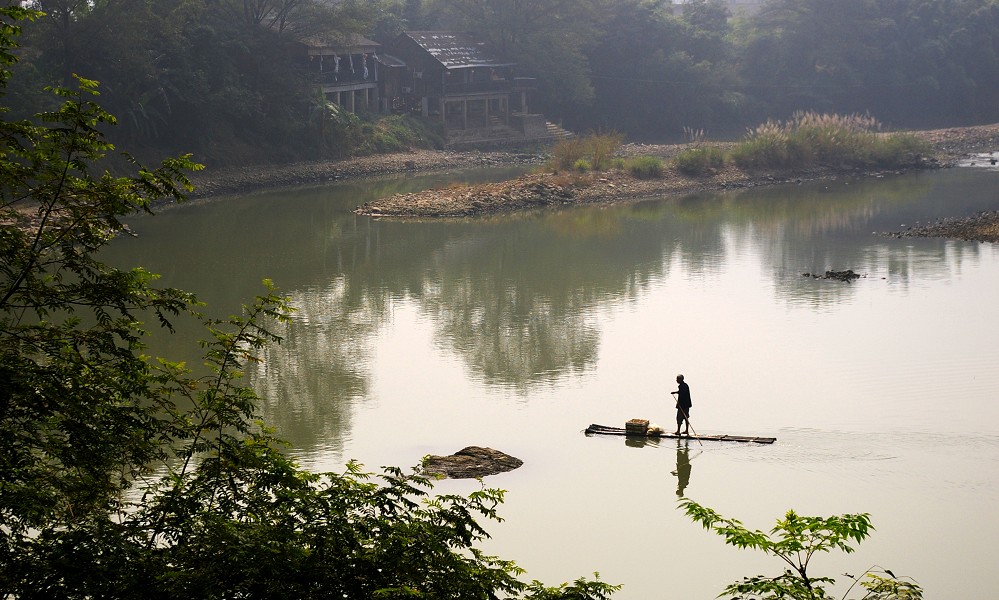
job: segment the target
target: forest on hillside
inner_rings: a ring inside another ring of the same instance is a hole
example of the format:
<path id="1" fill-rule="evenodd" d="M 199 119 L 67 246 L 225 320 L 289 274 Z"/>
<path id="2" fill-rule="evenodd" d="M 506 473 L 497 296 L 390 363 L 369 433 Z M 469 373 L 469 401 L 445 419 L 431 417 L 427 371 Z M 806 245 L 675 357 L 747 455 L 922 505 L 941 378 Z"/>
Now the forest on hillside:
<path id="1" fill-rule="evenodd" d="M 710 137 L 734 136 L 765 119 L 785 119 L 800 110 L 846 114 L 865 113 L 896 129 L 999 122 L 999 0 L 769 0 L 753 16 L 732 16 L 722 0 L 691 0 L 678 9 L 664 0 L 37 0 L 15 3 L 44 11 L 44 17 L 24 25 L 15 78 L 3 101 L 17 117 L 45 110 L 52 96 L 39 92 L 46 86 L 76 87 L 75 76 L 100 82 L 101 104 L 120 121 L 110 137 L 130 147 L 158 154 L 192 152 L 199 161 L 229 163 L 298 160 L 353 153 L 354 138 L 335 128 L 357 127 L 357 120 L 330 121 L 326 104 L 310 85 L 300 55 L 301 42 L 317 35 L 336 38 L 356 33 L 383 43 L 405 30 L 458 30 L 475 32 L 517 63 L 520 74 L 539 79 L 533 107 L 573 131 L 618 131 L 635 140 L 681 139 L 684 131 L 703 131 Z"/>

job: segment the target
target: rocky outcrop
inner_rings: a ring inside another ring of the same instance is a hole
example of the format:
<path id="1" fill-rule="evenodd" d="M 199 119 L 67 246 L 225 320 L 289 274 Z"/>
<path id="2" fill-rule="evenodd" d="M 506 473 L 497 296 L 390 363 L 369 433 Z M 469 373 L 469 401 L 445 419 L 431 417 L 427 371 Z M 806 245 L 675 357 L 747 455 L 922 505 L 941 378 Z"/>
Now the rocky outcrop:
<path id="1" fill-rule="evenodd" d="M 493 449 L 475 446 L 469 446 L 449 456 L 441 456 L 431 455 L 425 458 L 422 467 L 423 471 L 428 474 L 457 479 L 464 478 L 479 478 L 515 469 L 524 464 L 522 460 Z"/>
<path id="2" fill-rule="evenodd" d="M 850 283 L 854 280 L 859 278 L 862 276 L 849 269 L 844 271 L 827 270 L 823 275 L 808 273 L 803 273 L 803 277 L 808 277 L 835 280 Z"/>

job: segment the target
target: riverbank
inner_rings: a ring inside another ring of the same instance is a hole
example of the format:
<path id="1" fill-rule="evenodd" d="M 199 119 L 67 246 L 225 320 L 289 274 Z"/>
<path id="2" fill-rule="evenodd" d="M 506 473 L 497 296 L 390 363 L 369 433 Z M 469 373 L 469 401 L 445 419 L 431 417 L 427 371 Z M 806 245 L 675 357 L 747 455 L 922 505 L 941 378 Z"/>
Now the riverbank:
<path id="1" fill-rule="evenodd" d="M 926 237 L 935 237 L 971 241 L 999 243 L 999 211 L 984 211 L 976 215 L 968 217 L 944 219 L 931 224 L 912 227 L 902 232 L 896 232 L 888 235 L 897 238 Z"/>
<path id="2" fill-rule="evenodd" d="M 420 149 L 399 153 L 374 155 L 341 160 L 322 161 L 277 165 L 268 165 L 206 170 L 196 173 L 191 179 L 196 188 L 189 198 L 195 199 L 233 195 L 266 189 L 303 185 L 308 185 L 402 173 L 427 173 L 469 168 L 497 166 L 508 164 L 542 165 L 547 157 L 543 150 L 503 152 L 427 150 Z"/>
<path id="3" fill-rule="evenodd" d="M 507 182 L 442 189 L 392 196 L 367 203 L 354 211 L 361 215 L 411 219 L 461 217 L 561 205 L 632 200 L 638 198 L 687 195 L 691 193 L 797 182 L 846 176 L 859 177 L 885 175 L 883 171 L 849 171 L 827 168 L 781 173 L 750 174 L 730 165 L 708 177 L 687 177 L 669 166 L 659 179 L 638 179 L 621 170 L 580 174 L 532 173 Z M 194 198 L 228 195 L 273 187 L 321 183 L 397 173 L 425 173 L 484 166 L 511 164 L 540 165 L 547 159 L 544 149 L 515 152 L 465 152 L 418 150 L 404 153 L 363 157 L 346 160 L 221 170 L 197 174 Z M 932 152 L 921 168 L 948 168 L 975 154 L 999 150 L 999 124 L 912 132 L 930 143 Z M 667 164 L 682 151 L 691 148 L 691 144 L 624 144 L 617 154 L 623 157 L 647 155 L 661 158 Z M 999 237 L 986 219 L 979 232 L 962 214 L 949 222 L 951 232 L 955 222 L 961 221 L 961 239 L 997 242 Z M 933 235 L 928 228 L 924 234 L 912 229 L 903 235 Z M 704 143 L 715 146 L 727 145 L 722 143 Z"/>

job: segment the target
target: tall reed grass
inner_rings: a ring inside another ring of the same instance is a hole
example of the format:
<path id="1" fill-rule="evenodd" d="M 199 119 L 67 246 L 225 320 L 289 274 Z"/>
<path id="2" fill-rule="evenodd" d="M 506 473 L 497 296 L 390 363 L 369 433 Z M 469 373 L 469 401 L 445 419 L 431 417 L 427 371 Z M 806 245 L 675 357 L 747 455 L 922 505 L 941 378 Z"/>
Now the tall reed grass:
<path id="1" fill-rule="evenodd" d="M 883 134 L 881 124 L 869 115 L 844 115 L 797 112 L 790 120 L 782 122 L 770 120 L 748 131 L 745 140 L 731 151 L 731 158 L 736 165 L 747 171 L 775 169 L 797 169 L 815 166 L 896 168 L 914 165 L 928 152 L 929 146 L 913 135 L 905 133 Z"/>

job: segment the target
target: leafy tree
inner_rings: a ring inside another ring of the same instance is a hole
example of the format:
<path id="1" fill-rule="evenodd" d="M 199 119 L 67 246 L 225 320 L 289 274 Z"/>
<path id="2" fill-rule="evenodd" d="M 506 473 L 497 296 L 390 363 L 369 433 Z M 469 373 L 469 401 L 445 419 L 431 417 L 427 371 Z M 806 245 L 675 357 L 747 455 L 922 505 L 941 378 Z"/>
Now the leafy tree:
<path id="1" fill-rule="evenodd" d="M 823 600 L 833 598 L 825 588 L 835 582 L 834 578 L 816 576 L 809 572 L 810 563 L 816 554 L 839 550 L 849 554 L 854 551 L 852 544 L 865 540 L 873 528 L 869 514 L 864 513 L 827 517 L 800 516 L 791 509 L 768 534 L 758 530 L 750 530 L 737 520 L 724 517 L 712 509 L 703 506 L 689 499 L 682 499 L 678 504 L 693 521 L 725 538 L 726 543 L 744 549 L 755 549 L 780 559 L 787 569 L 779 576 L 755 576 L 727 586 L 721 595 L 736 599 L 764 599 Z M 858 577 L 847 575 L 854 582 L 843 596 L 845 600 L 858 584 L 863 593 L 861 600 L 916 600 L 922 598 L 922 589 L 909 579 L 896 577 L 890 570 L 872 567 Z"/>
<path id="2" fill-rule="evenodd" d="M 369 30 L 377 10 L 376 3 L 309 0 L 117 0 L 113 2 L 81 2 L 38 0 L 35 6 L 52 11 L 25 29 L 26 51 L 18 71 L 27 71 L 26 64 L 48 85 L 71 86 L 73 73 L 102 83 L 103 107 L 120 117 L 122 125 L 108 133 L 140 152 L 158 156 L 164 151 L 191 151 L 215 161 L 248 162 L 296 160 L 320 153 L 308 121 L 312 89 L 304 68 L 307 60 L 302 43 L 320 34 L 329 39 Z M 38 98 L 21 91 L 11 102 L 19 115 L 36 111 Z"/>
<path id="3" fill-rule="evenodd" d="M 604 35 L 588 52 L 597 99 L 584 116 L 589 123 L 634 134 L 676 137 L 685 126 L 718 129 L 732 125 L 739 117 L 739 95 L 732 91 L 735 78 L 728 59 L 731 49 L 727 37 L 726 9 L 715 2 L 697 2 L 685 6 L 683 18 L 674 17 L 669 3 L 633 0 L 617 3 L 603 24 Z"/>
<path id="4" fill-rule="evenodd" d="M 278 337 L 270 330 L 289 317 L 287 303 L 270 286 L 238 316 L 217 320 L 201 316 L 193 294 L 154 285 L 155 276 L 142 269 L 123 271 L 98 261 L 99 250 L 125 228 L 122 218 L 152 210 L 159 200 L 182 200 L 190 187 L 186 173 L 199 167 L 187 157 L 173 158 L 150 170 L 127 158 L 131 175 L 95 174 L 95 164 L 115 149 L 101 132 L 116 120 L 96 103 L 96 83 L 79 77 L 77 89 L 52 88 L 59 108 L 22 120 L 0 119 L 0 597 L 17 599 L 120 597 L 187 598 L 485 598 L 603 599 L 617 588 L 595 579 L 554 587 L 518 580 L 522 572 L 514 563 L 484 554 L 474 546 L 488 535 L 478 519 L 496 519 L 503 492 L 486 488 L 466 496 L 433 494 L 429 479 L 391 467 L 376 477 L 350 462 L 342 473 L 315 474 L 302 469 L 282 453 L 282 443 L 258 420 L 256 394 L 241 382 L 243 366 Z M 180 318 L 196 318 L 206 327 L 205 366 L 194 372 L 183 364 L 144 356 L 144 338 L 151 333 L 142 320 L 153 319 L 168 330 Z M 22 22 L 40 17 L 19 5 L 0 7 L 0 90 L 9 82 L 15 40 Z"/>
<path id="5" fill-rule="evenodd" d="M 992 0 L 961 0 L 949 3 L 930 0 L 844 0 L 836 3 L 817 0 L 772 0 L 748 24 L 748 29 L 740 30 L 742 70 L 749 91 L 761 100 L 770 115 L 787 115 L 798 110 L 846 113 L 872 112 L 895 122 L 914 124 L 976 121 L 996 117 L 995 103 L 988 100 L 999 77 L 997 54 L 996 3 Z"/>
<path id="6" fill-rule="evenodd" d="M 436 8 L 426 11 L 439 15 L 441 27 L 475 31 L 480 36 L 518 64 L 519 71 L 527 76 L 539 77 L 538 105 L 541 110 L 554 116 L 569 115 L 590 103 L 593 97 L 586 50 L 594 44 L 599 36 L 604 4 L 601 0 L 504 0 L 500 2 L 489 0 L 435 0 Z"/>

